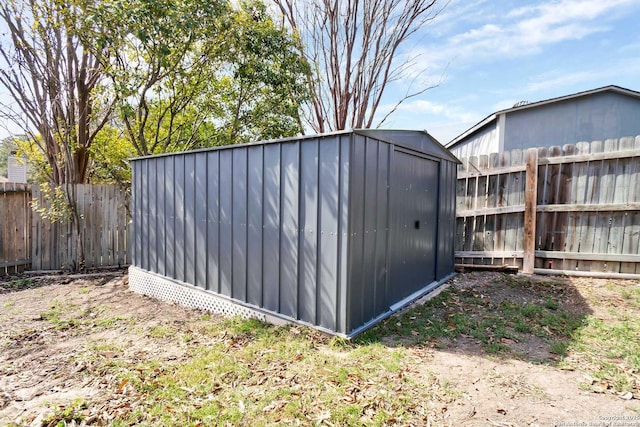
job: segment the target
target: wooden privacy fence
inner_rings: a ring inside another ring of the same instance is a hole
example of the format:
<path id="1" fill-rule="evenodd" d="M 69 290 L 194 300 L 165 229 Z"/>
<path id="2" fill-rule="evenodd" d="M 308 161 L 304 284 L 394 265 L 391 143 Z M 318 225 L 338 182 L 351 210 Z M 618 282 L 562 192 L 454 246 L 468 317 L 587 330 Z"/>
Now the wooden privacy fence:
<path id="1" fill-rule="evenodd" d="M 31 213 L 30 205 L 31 189 L 27 184 L 11 183 L 0 183 L 0 275 L 13 273 L 21 270 L 30 263 L 31 245 L 30 247 Z"/>
<path id="2" fill-rule="evenodd" d="M 556 147 L 521 150 L 461 159 L 458 173 L 457 196 L 456 262 L 460 264 L 516 265 L 525 273 L 568 273 L 580 275 L 622 277 L 640 274 L 640 136 Z"/>
<path id="3" fill-rule="evenodd" d="M 77 231 L 71 224 L 62 222 L 52 222 L 31 209 L 30 203 L 33 198 L 42 207 L 49 206 L 38 186 L 22 186 L 20 202 L 12 192 L 4 191 L 0 186 L 0 208 L 2 237 L 0 245 L 0 266 L 5 265 L 4 273 L 10 273 L 9 266 L 24 267 L 30 265 L 32 270 L 56 270 L 73 268 L 78 257 L 76 241 Z M 81 219 L 85 260 L 85 267 L 90 268 L 127 265 L 131 262 L 128 248 L 129 228 L 129 216 L 127 212 L 125 195 L 116 185 L 98 185 L 80 184 L 74 186 L 75 197 Z M 11 204 L 1 202 L 13 198 Z M 4 237 L 11 235 L 11 241 Z"/>

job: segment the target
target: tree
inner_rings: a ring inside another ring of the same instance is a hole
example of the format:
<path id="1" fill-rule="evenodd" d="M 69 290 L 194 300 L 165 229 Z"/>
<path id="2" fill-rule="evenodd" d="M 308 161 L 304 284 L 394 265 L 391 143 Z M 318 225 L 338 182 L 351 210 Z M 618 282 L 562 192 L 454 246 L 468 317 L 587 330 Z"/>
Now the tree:
<path id="1" fill-rule="evenodd" d="M 297 53 L 293 39 L 273 22 L 260 1 L 246 1 L 234 6 L 229 3 L 204 0 L 109 0 L 92 10 L 92 22 L 100 22 L 97 28 L 104 28 L 102 64 L 111 81 L 110 87 L 117 102 L 117 119 L 138 155 L 143 155 L 292 135 L 300 132 L 299 100 L 304 100 L 306 65 Z"/>
<path id="2" fill-rule="evenodd" d="M 0 47 L 0 58 L 4 63 L 0 71 L 0 85 L 4 87 L 13 102 L 0 104 L 5 114 L 14 120 L 43 152 L 50 167 L 49 181 L 54 184 L 86 183 L 89 161 L 89 149 L 97 134 L 107 121 L 110 110 L 108 103 L 105 108 L 98 103 L 94 95 L 102 78 L 102 69 L 90 46 L 83 42 L 78 34 L 82 11 L 81 5 L 70 0 L 8 0 L 0 3 L 0 21 L 8 31 Z"/>
<path id="3" fill-rule="evenodd" d="M 422 87 L 401 97 L 393 109 L 375 125 L 374 120 L 383 95 L 389 84 L 402 77 L 414 58 L 401 59 L 400 47 L 420 29 L 438 16 L 446 5 L 440 5 L 438 0 L 342 0 L 274 0 L 285 21 L 299 38 L 298 49 L 312 70 L 308 77 L 311 97 L 305 112 L 305 118 L 313 130 L 320 133 L 348 128 L 368 128 L 381 125 L 391 113 L 404 101 L 425 92 L 434 86 Z"/>
<path id="4" fill-rule="evenodd" d="M 194 105 L 203 85 L 211 77 L 207 71 L 216 69 L 217 55 L 215 51 L 218 47 L 210 41 L 219 33 L 220 17 L 229 6 L 226 1 L 187 0 L 103 0 L 88 12 L 89 21 L 96 27 L 88 29 L 87 37 L 96 41 L 96 52 L 110 81 L 109 89 L 116 100 L 117 121 L 139 156 L 196 147 L 198 142 L 193 140 L 202 122 L 193 117 L 187 120 L 184 116 L 186 110 Z"/>
<path id="5" fill-rule="evenodd" d="M 37 211 L 53 220 L 69 220 L 76 231 L 77 260 L 72 260 L 73 269 L 84 269 L 84 255 L 82 221 L 76 202 L 76 184 L 87 182 L 90 157 L 89 151 L 94 140 L 109 118 L 111 109 L 109 103 L 101 104 L 95 95 L 103 76 L 102 67 L 95 54 L 94 47 L 79 36 L 82 28 L 86 25 L 83 21 L 85 3 L 80 0 L 6 0 L 0 4 L 0 22 L 7 29 L 4 39 L 0 45 L 0 60 L 4 63 L 0 71 L 0 83 L 8 92 L 14 104 L 6 103 L 1 105 L 4 113 L 23 129 L 30 139 L 30 150 L 36 155 L 43 154 L 48 167 L 41 169 L 47 176 L 42 188 L 44 194 L 49 194 L 49 206 L 33 206 Z"/>
<path id="6" fill-rule="evenodd" d="M 10 157 L 11 152 L 17 150 L 17 145 L 12 137 L 8 137 L 0 140 L 0 177 L 7 177 L 8 160 L 9 155 Z"/>
<path id="7" fill-rule="evenodd" d="M 268 14 L 264 3 L 258 1 L 242 2 L 241 7 L 229 14 L 228 30 L 225 34 L 226 48 L 223 54 L 225 66 L 218 72 L 218 79 L 211 85 L 207 105 L 210 111 L 217 112 L 211 118 L 217 126 L 217 143 L 222 144 L 229 144 L 297 135 L 304 130 L 300 114 L 300 106 L 309 96 L 306 80 L 309 70 L 308 65 L 298 53 L 296 41 L 283 28 L 276 25 Z"/>

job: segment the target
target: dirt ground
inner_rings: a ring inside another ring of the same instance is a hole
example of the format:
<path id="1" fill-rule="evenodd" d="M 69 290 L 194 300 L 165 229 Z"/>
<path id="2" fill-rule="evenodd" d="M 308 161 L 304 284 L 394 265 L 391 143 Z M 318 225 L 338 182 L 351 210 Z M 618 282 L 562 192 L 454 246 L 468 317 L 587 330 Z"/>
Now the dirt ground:
<path id="1" fill-rule="evenodd" d="M 6 282 L 0 281 L 0 425 L 14 424 L 39 426 L 54 409 L 69 405 L 78 399 L 92 402 L 90 414 L 83 422 L 89 424 L 115 419 L 132 404 L 113 370 L 104 370 L 105 360 L 157 360 L 161 363 L 179 363 L 185 356 L 189 346 L 206 344 L 207 337 L 198 333 L 198 325 L 214 321 L 200 312 L 155 300 L 129 292 L 123 270 L 88 278 L 53 277 Z M 477 352 L 473 342 L 462 339 L 444 348 L 408 349 L 444 384 L 448 384 L 459 392 L 441 419 L 442 424 L 455 426 L 594 425 L 640 426 L 640 403 L 637 396 L 623 398 L 613 393 L 596 393 L 583 386 L 591 379 L 582 369 L 564 370 L 555 365 L 534 362 L 548 355 L 536 355 L 535 344 L 524 350 L 528 357 L 518 359 L 501 358 Z M 580 292 L 608 292 L 602 281 L 583 279 L 574 283 L 578 305 Z M 163 325 L 194 332 L 190 342 L 172 340 L 170 336 L 161 333 Z M 450 285 L 456 287 L 477 286 L 480 275 L 460 275 Z M 72 309 L 83 314 L 70 325 L 63 313 Z M 487 298 L 519 297 L 487 294 Z M 597 313 L 600 308 L 592 305 L 588 310 Z M 117 348 L 106 345 L 118 341 Z"/>

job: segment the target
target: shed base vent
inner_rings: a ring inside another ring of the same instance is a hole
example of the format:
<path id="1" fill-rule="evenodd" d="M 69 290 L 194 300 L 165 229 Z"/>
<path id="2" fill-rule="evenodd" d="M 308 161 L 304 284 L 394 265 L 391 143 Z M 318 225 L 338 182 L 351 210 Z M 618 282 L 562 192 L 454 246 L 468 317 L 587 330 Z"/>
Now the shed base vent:
<path id="1" fill-rule="evenodd" d="M 207 292 L 193 286 L 170 280 L 134 266 L 130 266 L 128 271 L 129 275 L 129 288 L 134 292 L 158 299 L 175 303 L 192 308 L 200 309 L 227 316 L 238 316 L 244 318 L 252 318 L 273 323 L 283 323 L 281 320 L 213 294 Z"/>

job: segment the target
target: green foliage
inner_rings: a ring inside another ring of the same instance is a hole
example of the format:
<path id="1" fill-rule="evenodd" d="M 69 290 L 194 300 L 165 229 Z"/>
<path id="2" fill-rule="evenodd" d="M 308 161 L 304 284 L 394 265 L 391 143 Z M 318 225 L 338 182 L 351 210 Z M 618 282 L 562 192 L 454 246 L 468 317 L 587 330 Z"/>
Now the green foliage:
<path id="1" fill-rule="evenodd" d="M 8 158 L 14 150 L 18 157 L 27 161 L 27 176 L 28 182 L 33 183 L 43 182 L 47 180 L 51 174 L 51 170 L 50 166 L 46 160 L 44 154 L 37 144 L 26 136 L 13 136 L 0 140 L 0 176 L 7 177 Z"/>
<path id="2" fill-rule="evenodd" d="M 231 64 L 228 75 L 223 75 L 216 83 L 209 105 L 216 104 L 220 110 L 219 143 L 225 144 L 290 136 L 300 133 L 302 129 L 299 113 L 300 104 L 308 99 L 306 76 L 309 72 L 308 65 L 304 62 L 296 51 L 295 40 L 276 25 L 267 13 L 264 4 L 256 1 L 241 3 L 241 8 L 230 16 L 229 32 L 227 36 L 228 50 L 226 54 L 227 61 Z"/>
<path id="3" fill-rule="evenodd" d="M 71 205 L 70 206 L 67 193 L 62 186 L 55 186 L 46 182 L 40 185 L 40 191 L 45 202 L 44 204 L 40 203 L 37 199 L 32 199 L 31 206 L 33 211 L 39 213 L 42 217 L 47 219 L 54 223 L 58 222 L 63 223 L 71 220 L 73 213 Z"/>
<path id="4" fill-rule="evenodd" d="M 85 417 L 81 413 L 87 406 L 83 399 L 78 398 L 72 403 L 68 405 L 54 405 L 54 413 L 48 417 L 43 421 L 42 425 L 47 426 L 63 427 L 69 425 L 76 425 L 82 423 Z"/>
<path id="5" fill-rule="evenodd" d="M 121 131 L 112 126 L 106 126 L 96 137 L 90 151 L 93 161 L 90 176 L 91 183 L 123 183 L 130 182 L 131 178 L 131 170 L 127 160 L 136 154 L 135 150 L 129 140 L 123 136 Z"/>
<path id="6" fill-rule="evenodd" d="M 306 66 L 296 51 L 293 39 L 269 17 L 264 4 L 258 1 L 243 2 L 235 7 L 229 2 L 210 2 L 203 0 L 160 0 L 151 2 L 144 0 L 106 0 L 89 9 L 89 33 L 96 39 L 99 57 L 111 82 L 108 89 L 116 100 L 116 127 L 121 129 L 137 156 L 295 135 L 302 131 L 298 114 L 299 103 L 306 99 Z"/>
<path id="7" fill-rule="evenodd" d="M 17 146 L 12 138 L 7 138 L 0 140 L 0 177 L 7 177 L 7 167 L 8 157 L 12 151 L 17 150 Z"/>
<path id="8" fill-rule="evenodd" d="M 129 182 L 130 174 L 126 159 L 130 157 L 290 136 L 303 132 L 298 107 L 309 98 L 307 86 L 308 66 L 297 51 L 297 40 L 270 17 L 266 5 L 260 0 L 241 1 L 175 0 L 57 0 L 52 3 L 34 4 L 33 37 L 54 59 L 56 48 L 63 54 L 98 62 L 89 69 L 92 76 L 83 93 L 75 92 L 72 84 L 65 83 L 74 76 L 54 75 L 63 68 L 49 70 L 65 93 L 69 106 L 49 109 L 60 116 L 41 118 L 47 131 L 24 142 L 20 148 L 34 166 L 36 182 Z M 46 41 L 49 36 L 59 41 L 68 36 L 76 50 L 74 54 Z M 38 85 L 46 81 L 46 76 L 39 76 Z M 74 118 L 89 110 L 86 116 Z M 16 91 L 27 94 L 34 91 Z"/>

